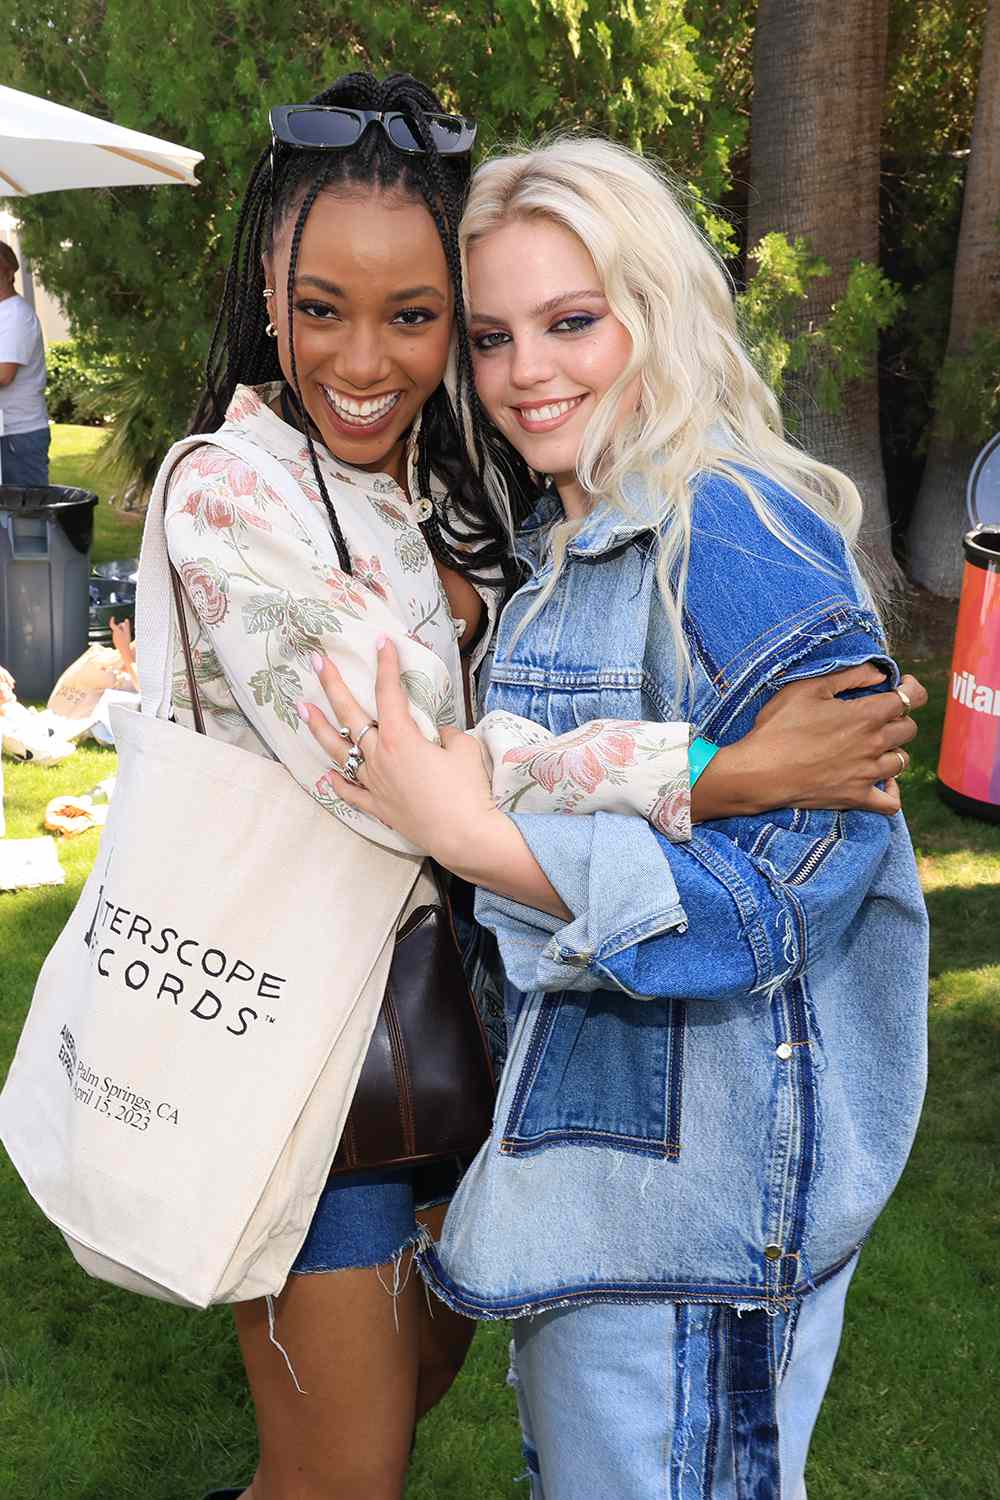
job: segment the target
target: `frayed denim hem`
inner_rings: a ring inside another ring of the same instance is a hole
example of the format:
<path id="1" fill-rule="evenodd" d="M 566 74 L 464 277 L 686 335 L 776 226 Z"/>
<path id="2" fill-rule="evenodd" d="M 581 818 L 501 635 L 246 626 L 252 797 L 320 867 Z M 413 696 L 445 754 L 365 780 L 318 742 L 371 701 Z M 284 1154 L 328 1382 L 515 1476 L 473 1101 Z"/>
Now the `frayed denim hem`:
<path id="1" fill-rule="evenodd" d="M 722 1284 L 655 1283 L 599 1284 L 560 1288 L 548 1292 L 530 1291 L 520 1298 L 491 1303 L 477 1297 L 450 1278 L 441 1263 L 433 1241 L 418 1252 L 418 1267 L 423 1278 L 438 1298 L 456 1312 L 476 1321 L 510 1321 L 560 1309 L 593 1303 L 639 1306 L 652 1303 L 700 1304 L 732 1307 L 739 1314 L 762 1311 L 772 1315 L 788 1311 L 805 1295 L 814 1292 L 838 1273 L 858 1252 L 860 1246 L 822 1272 L 772 1294 L 764 1287 L 753 1288 Z"/>
<path id="2" fill-rule="evenodd" d="M 398 1264 L 407 1251 L 412 1250 L 417 1255 L 435 1243 L 426 1227 L 418 1225 L 389 1256 L 373 1261 L 367 1259 L 332 1265 L 317 1264 L 304 1267 L 291 1267 L 288 1276 L 333 1275 L 342 1271 L 364 1269 L 380 1271 L 381 1267 L 391 1265 L 398 1268 Z"/>

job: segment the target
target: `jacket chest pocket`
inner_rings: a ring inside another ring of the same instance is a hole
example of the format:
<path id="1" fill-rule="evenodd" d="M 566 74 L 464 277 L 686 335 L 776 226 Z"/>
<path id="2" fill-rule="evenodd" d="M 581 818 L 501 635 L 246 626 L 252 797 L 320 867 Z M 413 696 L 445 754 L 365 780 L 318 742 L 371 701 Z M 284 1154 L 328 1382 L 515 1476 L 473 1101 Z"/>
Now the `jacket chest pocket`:
<path id="1" fill-rule="evenodd" d="M 667 1160 L 679 1158 L 686 1002 L 679 1000 L 636 1000 L 597 992 L 591 995 L 561 993 L 547 994 L 534 1019 L 532 1033 L 501 1136 L 500 1149 L 506 1154 L 526 1154 L 557 1144 L 591 1144 Z"/>
<path id="2" fill-rule="evenodd" d="M 644 711 L 641 676 L 636 672 L 628 675 L 631 680 L 613 682 L 601 681 L 578 686 L 564 696 L 550 693 L 547 708 L 548 723 L 557 733 L 566 732 L 600 719 L 609 720 L 638 721 L 651 716 Z"/>

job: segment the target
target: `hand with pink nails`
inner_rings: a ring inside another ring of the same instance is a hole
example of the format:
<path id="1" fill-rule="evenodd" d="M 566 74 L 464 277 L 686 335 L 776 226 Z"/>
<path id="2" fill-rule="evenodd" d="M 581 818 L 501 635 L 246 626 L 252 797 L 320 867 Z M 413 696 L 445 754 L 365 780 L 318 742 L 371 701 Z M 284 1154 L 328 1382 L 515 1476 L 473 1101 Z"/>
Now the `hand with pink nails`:
<path id="1" fill-rule="evenodd" d="M 439 746 L 426 739 L 414 721 L 400 675 L 396 646 L 382 635 L 377 639 L 376 719 L 360 708 L 334 664 L 323 657 L 318 675 L 334 717 L 334 724 L 312 704 L 298 704 L 300 716 L 332 761 L 337 793 L 345 802 L 389 825 L 448 869 L 466 879 L 567 920 L 570 915 L 535 860 L 514 823 L 496 808 L 479 745 L 473 737 L 454 729 L 441 728 Z M 343 726 L 355 746 L 364 735 L 357 783 L 342 775 L 352 746 L 335 725 Z"/>

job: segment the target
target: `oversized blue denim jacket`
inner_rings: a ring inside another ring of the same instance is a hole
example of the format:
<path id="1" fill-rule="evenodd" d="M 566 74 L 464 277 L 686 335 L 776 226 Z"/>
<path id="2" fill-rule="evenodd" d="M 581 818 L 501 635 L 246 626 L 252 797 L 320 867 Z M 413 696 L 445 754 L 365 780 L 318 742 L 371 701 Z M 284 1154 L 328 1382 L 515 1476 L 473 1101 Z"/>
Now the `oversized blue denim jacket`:
<path id="1" fill-rule="evenodd" d="M 439 1245 L 423 1255 L 423 1270 L 443 1299 L 473 1318 L 507 1317 L 587 1301 L 715 1301 L 750 1307 L 786 1305 L 839 1269 L 864 1240 L 898 1178 L 911 1146 L 925 1086 L 927 919 L 903 817 L 791 810 L 700 825 L 688 844 L 670 844 L 642 818 L 514 813 L 513 819 L 573 917 L 568 923 L 480 890 L 476 916 L 496 934 L 508 982 L 509 1054 L 498 1096 L 493 1133 L 459 1186 Z M 656 584 L 654 539 L 641 521 L 599 505 L 574 538 L 551 597 L 515 641 L 516 630 L 551 573 L 537 543 L 555 503 L 544 499 L 523 540 L 533 574 L 507 608 L 499 631 L 485 706 L 528 716 L 559 734 L 598 717 L 690 720 L 700 734 L 725 744 L 746 734 L 767 697 L 789 680 L 875 659 L 898 681 L 881 629 L 839 535 L 771 481 L 757 480 L 784 526 L 822 560 L 822 568 L 798 556 L 766 528 L 735 483 L 706 475 L 697 487 L 684 625 L 694 664 L 694 689 L 685 689 Z"/>

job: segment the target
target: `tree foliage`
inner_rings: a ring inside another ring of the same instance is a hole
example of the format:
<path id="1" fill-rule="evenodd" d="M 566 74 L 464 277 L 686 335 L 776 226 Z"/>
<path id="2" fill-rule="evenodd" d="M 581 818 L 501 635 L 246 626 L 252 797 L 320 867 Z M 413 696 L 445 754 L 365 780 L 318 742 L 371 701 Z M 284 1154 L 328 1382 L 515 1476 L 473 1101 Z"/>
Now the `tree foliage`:
<path id="1" fill-rule="evenodd" d="M 117 372 L 113 363 L 99 363 L 83 354 L 74 339 L 51 343 L 46 350 L 47 383 L 45 395 L 50 418 L 53 422 L 89 425 L 104 425 L 109 407 L 107 389 L 116 379 Z"/>
<path id="2" fill-rule="evenodd" d="M 880 267 L 858 260 L 852 267 L 843 296 L 832 305 L 829 317 L 815 332 L 802 336 L 811 341 L 814 354 L 813 368 L 816 373 L 816 398 L 822 408 L 832 411 L 840 410 L 844 387 L 863 377 L 879 347 L 880 335 L 895 322 L 905 302 L 900 288 L 888 279 Z"/>
<path id="3" fill-rule="evenodd" d="M 892 277 L 906 286 L 906 317 L 898 322 L 883 352 L 895 383 L 886 390 L 890 405 L 888 447 L 904 467 L 910 454 L 924 452 L 937 383 L 947 343 L 955 257 L 976 95 L 978 70 L 987 0 L 893 0 L 883 146 L 883 263 Z M 965 379 L 970 415 L 987 399 L 987 384 L 971 389 L 972 370 Z M 955 408 L 956 437 L 963 424 L 960 412 Z M 979 419 L 972 418 L 968 434 L 971 439 Z"/>
<path id="4" fill-rule="evenodd" d="M 828 267 L 822 259 L 813 254 L 806 240 L 800 236 L 791 241 L 785 234 L 773 232 L 762 237 L 749 253 L 756 272 L 739 300 L 741 328 L 749 350 L 759 371 L 770 386 L 780 395 L 784 385 L 786 371 L 801 365 L 800 342 L 792 332 L 797 307 L 806 299 L 809 283 L 828 273 Z"/>
<path id="5" fill-rule="evenodd" d="M 970 349 L 962 356 L 950 355 L 945 358 L 938 377 L 936 419 L 937 433 L 946 443 L 984 444 L 1000 427 L 1000 331 L 984 329 L 974 336 Z"/>
<path id="6" fill-rule="evenodd" d="M 45 286 L 64 302 L 78 342 L 97 359 L 117 356 L 122 378 L 110 395 L 121 411 L 122 442 L 148 476 L 157 455 L 184 426 L 194 402 L 241 194 L 251 163 L 267 140 L 267 107 L 308 98 L 343 71 L 366 66 L 379 73 L 406 69 L 436 84 L 448 105 L 480 117 L 482 144 L 531 139 L 560 125 L 595 129 L 642 149 L 656 149 L 694 193 L 709 231 L 725 246 L 731 229 L 711 206 L 727 179 L 730 152 L 741 131 L 731 95 L 713 93 L 713 73 L 697 50 L 698 33 L 685 17 L 682 0 L 625 0 L 599 8 L 581 0 L 500 0 L 457 7 L 421 0 L 300 0 L 282 7 L 258 0 L 227 0 L 210 7 L 182 0 L 54 0 L 40 10 L 19 5 L 0 44 L 2 75 L 11 85 L 204 151 L 200 188 L 137 188 L 50 194 L 18 202 L 25 246 Z M 718 24 L 732 6 L 702 4 Z"/>
<path id="7" fill-rule="evenodd" d="M 118 412 L 117 439 L 135 472 L 148 479 L 167 443 L 185 427 L 196 395 L 244 180 L 266 137 L 269 104 L 306 99 L 346 69 L 410 70 L 438 87 L 447 105 L 479 117 L 484 149 L 561 128 L 594 129 L 653 154 L 683 183 L 703 227 L 744 283 L 744 205 L 756 5 L 750 0 L 417 0 L 292 0 L 284 7 L 258 0 L 224 0 L 212 7 L 181 0 L 52 0 L 42 10 L 17 0 L 0 31 L 0 74 L 10 85 L 205 151 L 200 187 L 62 192 L 16 202 L 25 247 L 44 283 L 67 307 L 80 359 L 112 364 L 116 376 L 103 388 L 110 410 Z M 763 374 L 776 386 L 814 354 L 818 401 L 834 407 L 862 357 L 881 339 L 889 448 L 903 468 L 920 445 L 944 357 L 953 261 L 986 0 L 894 0 L 884 135 L 883 268 L 859 265 L 829 318 L 793 333 L 794 311 L 824 267 L 808 245 L 771 234 L 754 250 L 755 273 L 740 298 L 742 322 Z M 943 402 L 956 424 L 980 431 L 996 419 L 988 330 L 979 354 L 942 378 Z"/>
<path id="8" fill-rule="evenodd" d="M 851 382 L 862 379 L 877 348 L 880 334 L 895 321 L 905 303 L 901 290 L 888 280 L 879 268 L 858 260 L 851 269 L 843 297 L 833 304 L 827 320 L 794 333 L 796 307 L 806 300 L 810 283 L 828 275 L 829 268 L 800 235 L 793 241 L 783 234 L 772 233 L 763 237 L 749 253 L 757 272 L 738 300 L 742 332 L 754 361 L 767 382 L 780 396 L 787 374 L 809 367 L 815 376 L 815 398 L 822 409 L 840 411 L 844 388 Z"/>

